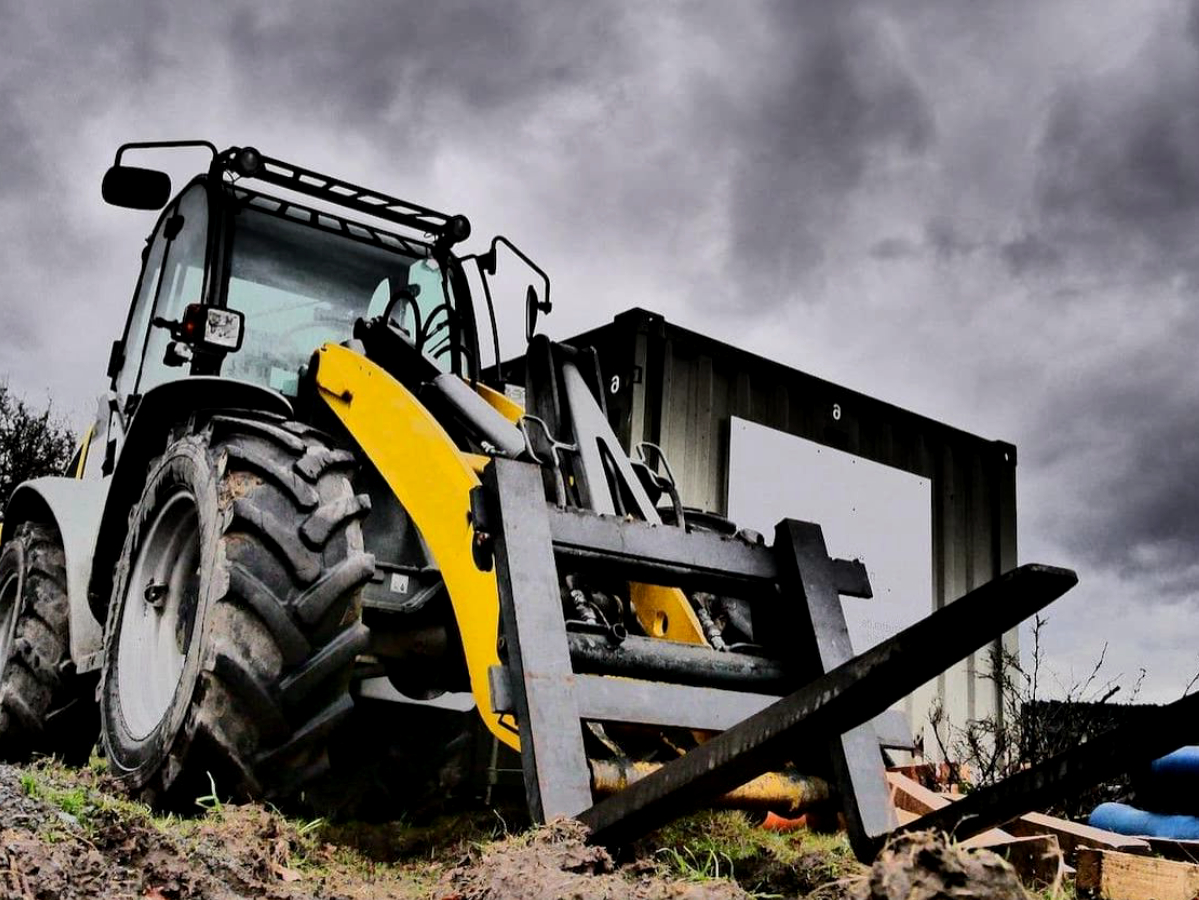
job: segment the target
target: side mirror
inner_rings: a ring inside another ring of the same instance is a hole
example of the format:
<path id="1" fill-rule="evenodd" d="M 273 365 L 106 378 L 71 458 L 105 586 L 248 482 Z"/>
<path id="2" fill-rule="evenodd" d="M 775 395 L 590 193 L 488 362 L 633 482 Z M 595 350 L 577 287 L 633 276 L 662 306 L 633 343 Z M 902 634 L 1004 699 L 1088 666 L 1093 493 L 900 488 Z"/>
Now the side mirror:
<path id="1" fill-rule="evenodd" d="M 102 183 L 102 195 L 105 201 L 113 205 L 132 209 L 149 210 L 161 209 L 169 200 L 171 192 L 171 181 L 169 175 L 161 171 L 122 165 L 114 165 L 107 170 Z"/>
<path id="2" fill-rule="evenodd" d="M 535 332 L 539 312 L 550 312 L 552 307 L 548 300 L 541 301 L 534 286 L 529 284 L 526 292 L 525 305 L 526 333 L 526 342 L 531 341 Z"/>

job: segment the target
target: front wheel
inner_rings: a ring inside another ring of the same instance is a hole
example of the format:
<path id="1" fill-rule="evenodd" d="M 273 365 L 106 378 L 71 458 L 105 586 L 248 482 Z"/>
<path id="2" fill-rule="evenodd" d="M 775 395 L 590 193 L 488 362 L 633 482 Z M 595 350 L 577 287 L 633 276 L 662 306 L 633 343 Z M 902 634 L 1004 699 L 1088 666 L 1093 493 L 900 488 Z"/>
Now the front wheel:
<path id="1" fill-rule="evenodd" d="M 47 524 L 28 522 L 17 525 L 0 552 L 0 759 L 19 763 L 35 755 L 54 755 L 73 765 L 86 762 L 97 736 L 93 680 L 74 674 L 69 648 L 69 610 L 64 555 L 58 530 Z"/>
<path id="2" fill-rule="evenodd" d="M 235 799 L 290 800 L 327 767 L 326 741 L 353 708 L 347 685 L 356 655 L 366 646 L 367 632 L 360 620 L 359 590 L 373 573 L 373 558 L 364 551 L 359 519 L 369 508 L 369 500 L 352 492 L 353 455 L 332 447 L 325 436 L 299 423 L 219 416 L 201 430 L 176 440 L 152 467 L 143 494 L 134 509 L 116 576 L 107 622 L 101 696 L 102 735 L 113 773 L 135 794 L 159 806 L 185 808 L 212 790 Z"/>

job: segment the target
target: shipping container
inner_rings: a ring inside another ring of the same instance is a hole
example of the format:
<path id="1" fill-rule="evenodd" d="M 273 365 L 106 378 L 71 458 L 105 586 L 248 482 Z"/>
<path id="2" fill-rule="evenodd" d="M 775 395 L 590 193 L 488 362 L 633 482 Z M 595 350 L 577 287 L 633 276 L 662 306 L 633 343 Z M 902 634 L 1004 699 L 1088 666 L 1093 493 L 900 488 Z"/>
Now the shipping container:
<path id="1" fill-rule="evenodd" d="M 721 513 L 769 534 L 765 511 L 822 524 L 832 554 L 860 556 L 870 572 L 875 599 L 844 601 L 856 652 L 1017 565 L 1015 491 L 1016 448 L 1012 444 L 983 438 L 671 324 L 658 314 L 633 308 L 603 326 L 562 341 L 577 347 L 594 347 L 598 354 L 611 424 L 627 450 L 645 441 L 663 449 L 686 505 Z M 928 757 L 941 757 L 937 742 L 927 725 L 931 711 L 939 706 L 951 727 L 1004 714 L 998 685 L 990 670 L 994 650 L 1017 653 L 1015 631 L 994 646 L 975 654 L 911 697 L 903 706 Z M 509 363 L 504 376 L 519 384 L 523 378 L 521 360 Z"/>

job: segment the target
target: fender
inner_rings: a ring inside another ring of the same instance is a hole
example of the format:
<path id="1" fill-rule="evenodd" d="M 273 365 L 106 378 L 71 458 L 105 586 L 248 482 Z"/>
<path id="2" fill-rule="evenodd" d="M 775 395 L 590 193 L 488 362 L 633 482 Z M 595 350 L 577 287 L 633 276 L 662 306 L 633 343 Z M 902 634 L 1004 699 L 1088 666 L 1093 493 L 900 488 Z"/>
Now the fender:
<path id="1" fill-rule="evenodd" d="M 13 494 L 5 510 L 5 529 L 26 521 L 51 523 L 59 530 L 64 550 L 69 604 L 69 634 L 71 659 L 78 671 L 88 671 L 91 659 L 98 656 L 102 648 L 103 626 L 94 615 L 87 599 L 95 546 L 108 486 L 106 482 L 90 480 L 85 481 L 63 476 L 47 476 L 22 483 Z"/>
<path id="2" fill-rule="evenodd" d="M 189 376 L 154 387 L 143 395 L 128 428 L 111 477 L 107 479 L 108 489 L 98 527 L 87 592 L 88 603 L 96 620 L 104 622 L 112 588 L 113 569 L 126 537 L 130 509 L 140 496 L 150 464 L 164 450 L 172 430 L 197 413 L 256 412 L 291 418 L 295 415 L 292 405 L 283 395 L 273 390 L 248 382 L 216 376 Z"/>

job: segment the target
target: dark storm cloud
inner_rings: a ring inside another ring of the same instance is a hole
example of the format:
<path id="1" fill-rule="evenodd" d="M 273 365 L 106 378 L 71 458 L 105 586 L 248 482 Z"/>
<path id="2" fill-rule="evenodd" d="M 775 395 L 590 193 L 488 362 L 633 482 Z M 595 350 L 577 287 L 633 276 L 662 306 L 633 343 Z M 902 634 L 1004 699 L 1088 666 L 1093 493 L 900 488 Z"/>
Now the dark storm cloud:
<path id="1" fill-rule="evenodd" d="M 1041 414 L 1040 444 L 1028 457 L 1032 465 L 1044 465 L 1059 478 L 1070 481 L 1075 503 L 1041 515 L 1049 530 L 1090 565 L 1110 568 L 1125 578 L 1148 576 L 1169 581 L 1169 592 L 1199 604 L 1199 568 L 1194 549 L 1199 545 L 1199 480 L 1192 476 L 1199 468 L 1199 379 L 1191 350 L 1199 336 L 1199 328 L 1193 320 L 1180 324 L 1175 341 L 1125 355 L 1108 367 L 1086 370 L 1076 384 L 1054 389 L 1054 401 Z"/>
<path id="2" fill-rule="evenodd" d="M 445 138 L 474 129 L 481 119 L 491 126 L 521 126 L 543 96 L 574 85 L 618 77 L 631 62 L 621 54 L 629 47 L 619 9 L 603 3 L 549 7 L 519 0 L 482 4 L 451 0 L 434 4 L 358 3 L 350 16 L 341 5 L 309 5 L 300 21 L 275 9 L 249 3 L 229 19 L 224 34 L 232 56 L 242 62 L 236 75 L 243 89 L 256 92 L 264 103 L 301 105 L 333 125 L 365 129 L 369 134 L 432 153 Z"/>
<path id="3" fill-rule="evenodd" d="M 894 260 L 911 258 L 919 254 L 921 248 L 919 244 L 906 238 L 892 237 L 875 242 L 869 249 L 869 253 L 873 258 L 881 260 Z"/>
<path id="4" fill-rule="evenodd" d="M 925 243 L 939 259 L 944 261 L 972 254 L 979 248 L 979 243 L 964 233 L 952 219 L 945 217 L 934 217 L 925 224 Z"/>
<path id="5" fill-rule="evenodd" d="M 6 276 L 0 283 L 0 378 L 26 367 L 53 346 L 66 359 L 78 358 L 76 352 L 61 353 L 64 341 L 93 342 L 96 336 L 79 327 L 88 317 L 72 305 L 90 301 L 102 249 L 95 234 L 82 225 L 78 213 L 98 197 L 98 186 L 84 198 L 74 194 L 71 174 L 96 161 L 81 157 L 80 131 L 94 115 L 117 104 L 133 104 L 138 85 L 153 74 L 159 58 L 153 35 L 163 13 L 133 0 L 115 0 L 100 7 L 0 4 L 0 208 L 5 216 L 0 225 L 0 269 Z"/>
<path id="6" fill-rule="evenodd" d="M 1016 276 L 1051 269 L 1062 262 L 1062 253 L 1048 241 L 1035 235 L 1031 234 L 1002 243 L 999 247 L 1001 257 L 1011 273 Z"/>
<path id="7" fill-rule="evenodd" d="M 1048 402 L 1037 411 L 1036 444 L 1025 457 L 1073 481 L 1072 493 L 1083 504 L 1044 514 L 1065 545 L 1093 565 L 1108 567 L 1126 577 L 1174 574 L 1167 590 L 1199 602 L 1199 569 L 1193 568 L 1195 547 L 1199 545 L 1199 481 L 1188 474 L 1199 470 L 1199 372 L 1193 349 L 1199 339 L 1199 306 L 1193 297 L 1199 274 L 1199 66 L 1195 5 L 1189 15 L 1164 19 L 1135 57 L 1136 65 L 1061 88 L 1049 109 L 1038 151 L 1035 199 L 1037 218 L 1028 234 L 1003 248 L 1011 269 L 1084 286 L 1068 292 L 1079 316 L 1105 321 L 1107 330 L 1086 329 L 1093 344 L 1074 366 L 1053 368 L 1058 383 L 1046 384 Z"/>
<path id="8" fill-rule="evenodd" d="M 1097 250 L 1113 264 L 1143 263 L 1148 275 L 1199 274 L 1195 236 L 1199 222 L 1199 50 L 1196 27 L 1197 7 L 1192 6 L 1189 18 L 1179 15 L 1165 23 L 1137 56 L 1136 65 L 1064 87 L 1052 105 L 1040 150 L 1037 199 L 1049 239 L 1070 242 L 1082 249 Z"/>
<path id="9" fill-rule="evenodd" d="M 19 197 L 36 189 L 44 183 L 44 160 L 37 151 L 33 133 L 28 120 L 28 115 L 17 106 L 14 94 L 0 92 L 0 122 L 4 123 L 0 131 L 0 160 L 4 160 L 4 170 L 0 180 L 0 202 L 13 197 Z"/>
<path id="10" fill-rule="evenodd" d="M 730 113 L 728 127 L 734 127 L 739 143 L 730 192 L 733 256 L 758 266 L 763 282 L 776 288 L 767 295 L 782 299 L 777 286 L 791 284 L 824 258 L 830 233 L 840 221 L 842 208 L 874 163 L 895 154 L 910 155 L 927 152 L 935 137 L 934 119 L 929 106 L 883 28 L 883 10 L 866 10 L 859 4 L 782 3 L 775 6 L 770 30 L 773 46 L 757 49 L 771 62 L 759 64 L 765 71 L 747 108 Z"/>

